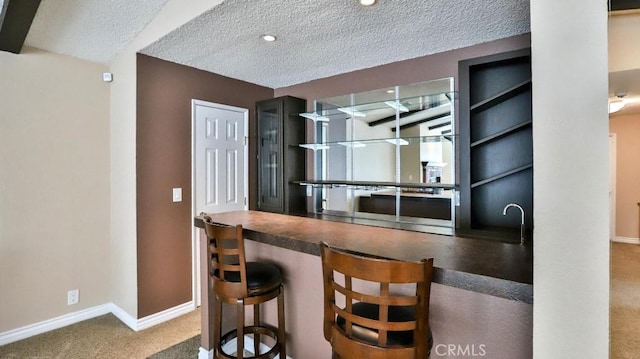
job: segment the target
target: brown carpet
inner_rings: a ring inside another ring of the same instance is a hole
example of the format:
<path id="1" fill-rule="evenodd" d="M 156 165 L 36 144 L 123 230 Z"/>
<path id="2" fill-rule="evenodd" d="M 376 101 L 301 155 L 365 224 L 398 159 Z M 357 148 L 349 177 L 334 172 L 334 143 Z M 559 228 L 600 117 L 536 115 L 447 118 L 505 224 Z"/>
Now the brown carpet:
<path id="1" fill-rule="evenodd" d="M 610 324 L 610 359 L 623 359 L 640 358 L 640 245 L 620 243 L 612 243 L 611 250 L 611 259 Z"/>
<path id="2" fill-rule="evenodd" d="M 117 359 L 121 358 L 132 359 L 138 358 L 142 359 L 195 336 L 200 333 L 200 310 L 191 313 L 142 331 L 135 333 L 111 314 L 105 315 L 49 332 L 45 333 L 0 347 L 0 358 L 5 359 L 86 359 L 92 358 Z M 199 344 L 189 358 L 197 358 Z"/>
<path id="3" fill-rule="evenodd" d="M 196 358 L 199 351 L 201 338 L 199 334 L 198 336 L 193 337 L 166 349 L 158 353 L 152 355 L 147 359 L 189 359 Z"/>

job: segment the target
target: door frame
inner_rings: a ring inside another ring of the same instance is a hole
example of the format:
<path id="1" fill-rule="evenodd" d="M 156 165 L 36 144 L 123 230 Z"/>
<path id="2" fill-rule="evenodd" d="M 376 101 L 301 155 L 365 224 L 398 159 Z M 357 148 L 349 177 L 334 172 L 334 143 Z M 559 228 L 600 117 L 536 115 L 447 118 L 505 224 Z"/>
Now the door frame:
<path id="1" fill-rule="evenodd" d="M 196 129 L 196 106 L 202 106 L 213 107 L 219 109 L 243 113 L 244 120 L 244 168 L 243 170 L 244 174 L 243 183 L 245 198 L 247 199 L 244 203 L 244 210 L 248 210 L 248 198 L 249 194 L 248 177 L 249 162 L 248 149 L 248 141 L 249 109 L 216 103 L 195 99 L 191 99 L 191 106 L 191 189 L 191 218 L 195 218 L 196 214 L 196 186 L 195 181 L 196 165 L 195 161 Z M 192 225 L 192 293 L 193 301 L 198 308 L 201 303 L 201 282 L 200 259 L 200 248 L 199 243 L 201 230 Z"/>
<path id="2" fill-rule="evenodd" d="M 609 215 L 610 213 L 610 240 L 615 241 L 617 237 L 616 236 L 616 198 L 617 164 L 616 165 L 617 157 L 617 138 L 616 133 L 609 133 L 609 162 L 610 184 L 609 191 L 610 201 L 609 199 L 610 210 Z"/>

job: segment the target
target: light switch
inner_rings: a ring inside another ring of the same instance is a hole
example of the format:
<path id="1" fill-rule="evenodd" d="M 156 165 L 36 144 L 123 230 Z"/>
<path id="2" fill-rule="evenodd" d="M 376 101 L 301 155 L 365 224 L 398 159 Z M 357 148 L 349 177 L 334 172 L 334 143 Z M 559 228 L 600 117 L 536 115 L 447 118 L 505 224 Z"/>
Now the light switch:
<path id="1" fill-rule="evenodd" d="M 173 188 L 173 202 L 181 202 L 182 200 L 182 188 Z"/>

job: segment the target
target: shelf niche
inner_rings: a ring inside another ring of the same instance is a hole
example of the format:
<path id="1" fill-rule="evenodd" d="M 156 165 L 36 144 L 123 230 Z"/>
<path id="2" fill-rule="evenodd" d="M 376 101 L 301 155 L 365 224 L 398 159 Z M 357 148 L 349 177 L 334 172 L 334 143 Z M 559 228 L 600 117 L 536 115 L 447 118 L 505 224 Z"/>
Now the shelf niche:
<path id="1" fill-rule="evenodd" d="M 530 49 L 516 51 L 462 61 L 459 64 L 460 91 L 459 95 L 460 171 L 460 203 L 456 215 L 456 234 L 499 240 L 516 243 L 520 241 L 521 214 L 512 208 L 505 216 L 502 209 L 509 203 L 518 203 L 525 210 L 526 237 L 531 244 L 533 223 L 533 158 L 531 80 L 531 58 Z"/>

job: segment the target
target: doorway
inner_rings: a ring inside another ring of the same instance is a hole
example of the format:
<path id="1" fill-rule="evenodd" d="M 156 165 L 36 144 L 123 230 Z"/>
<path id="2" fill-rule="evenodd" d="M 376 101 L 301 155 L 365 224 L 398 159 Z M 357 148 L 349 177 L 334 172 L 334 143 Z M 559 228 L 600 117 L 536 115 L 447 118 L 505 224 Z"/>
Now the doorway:
<path id="1" fill-rule="evenodd" d="M 194 99 L 192 103 L 192 218 L 201 213 L 218 213 L 248 209 L 248 109 L 213 103 Z M 192 232 L 193 274 L 193 294 L 195 305 L 200 306 L 201 287 L 200 282 L 200 230 L 194 227 Z"/>

